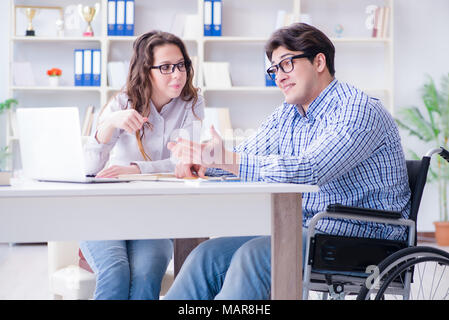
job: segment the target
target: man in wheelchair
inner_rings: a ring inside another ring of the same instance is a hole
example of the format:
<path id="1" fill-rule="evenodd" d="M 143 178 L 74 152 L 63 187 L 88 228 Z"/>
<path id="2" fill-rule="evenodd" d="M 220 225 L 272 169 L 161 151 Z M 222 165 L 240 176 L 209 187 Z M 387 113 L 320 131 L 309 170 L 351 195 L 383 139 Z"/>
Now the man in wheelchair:
<path id="1" fill-rule="evenodd" d="M 415 244 L 416 203 L 413 219 L 409 220 L 413 203 L 406 164 L 397 127 L 392 117 L 379 100 L 348 84 L 340 82 L 335 78 L 334 60 L 335 48 L 327 36 L 317 29 L 302 22 L 274 31 L 266 46 L 266 53 L 272 64 L 267 72 L 274 80 L 285 96 L 285 102 L 273 112 L 259 128 L 257 132 L 231 151 L 224 149 L 221 137 L 212 130 L 213 140 L 200 146 L 186 141 L 169 145 L 173 155 L 179 159 L 177 173 L 181 175 L 188 170 L 203 175 L 235 174 L 245 181 L 255 181 L 314 184 L 321 188 L 318 193 L 303 194 L 304 276 L 304 298 L 308 298 L 310 290 L 330 293 L 331 298 L 344 298 L 346 294 L 357 294 L 363 286 L 373 288 L 380 282 L 372 276 L 379 274 L 378 264 L 393 253 Z M 270 236 L 217 238 L 205 241 L 191 252 L 165 299 L 269 299 L 271 290 L 270 271 Z M 182 155 L 193 150 L 221 150 L 211 162 L 197 164 Z M 221 159 L 235 159 L 230 165 Z M 416 172 L 421 172 L 421 166 L 415 164 Z"/>

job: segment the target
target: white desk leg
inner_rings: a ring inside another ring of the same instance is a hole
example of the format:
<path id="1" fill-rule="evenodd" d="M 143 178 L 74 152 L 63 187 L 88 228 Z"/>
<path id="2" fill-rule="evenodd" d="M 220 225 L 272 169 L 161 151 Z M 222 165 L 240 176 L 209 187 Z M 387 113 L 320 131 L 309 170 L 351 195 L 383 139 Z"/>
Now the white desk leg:
<path id="1" fill-rule="evenodd" d="M 271 298 L 278 300 L 288 300 L 301 299 L 302 295 L 302 199 L 301 194 L 272 194 L 272 215 L 271 219 L 272 223 L 271 250 L 271 277 L 272 281 L 271 292 Z"/>

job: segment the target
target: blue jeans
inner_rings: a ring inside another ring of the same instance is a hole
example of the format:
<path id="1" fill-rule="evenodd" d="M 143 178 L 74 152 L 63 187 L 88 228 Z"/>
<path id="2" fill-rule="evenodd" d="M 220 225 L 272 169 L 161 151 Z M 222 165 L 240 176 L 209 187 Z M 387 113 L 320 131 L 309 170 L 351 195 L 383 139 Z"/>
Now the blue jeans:
<path id="1" fill-rule="evenodd" d="M 96 275 L 96 287 L 94 298 L 103 300 L 108 299 L 118 300 L 135 299 L 159 299 L 160 288 L 162 280 L 173 253 L 173 242 L 169 239 L 159 239 L 157 240 L 128 240 L 86 241 L 80 242 L 80 247 L 86 260 Z"/>
<path id="2" fill-rule="evenodd" d="M 178 300 L 230 300 L 234 299 L 241 300 L 265 300 L 270 299 L 271 291 L 271 236 L 257 236 L 255 237 L 228 237 L 211 239 L 202 243 L 192 251 L 184 263 L 172 286 L 164 298 Z M 307 229 L 303 227 L 303 256 L 305 256 Z"/>

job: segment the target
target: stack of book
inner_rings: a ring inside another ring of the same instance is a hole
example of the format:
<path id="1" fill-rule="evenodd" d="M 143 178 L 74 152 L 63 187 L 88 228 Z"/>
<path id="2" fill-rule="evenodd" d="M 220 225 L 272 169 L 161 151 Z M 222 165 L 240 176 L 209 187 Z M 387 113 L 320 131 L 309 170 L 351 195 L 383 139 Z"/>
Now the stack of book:
<path id="1" fill-rule="evenodd" d="M 201 25 L 199 16 L 195 14 L 189 14 L 179 13 L 175 15 L 172 24 L 169 31 L 179 37 L 184 38 L 196 38 L 200 36 L 202 31 L 202 27 Z"/>
<path id="2" fill-rule="evenodd" d="M 134 36 L 134 0 L 108 0 L 108 36 Z"/>
<path id="3" fill-rule="evenodd" d="M 377 7 L 374 14 L 374 23 L 372 31 L 372 37 L 375 38 L 386 38 L 388 35 L 388 31 L 390 16 L 390 7 L 386 6 L 382 7 Z"/>
<path id="4" fill-rule="evenodd" d="M 75 73 L 74 86 L 101 86 L 101 49 L 74 49 L 74 67 Z"/>
<path id="5" fill-rule="evenodd" d="M 217 132 L 223 139 L 228 140 L 233 139 L 233 130 L 231 122 L 230 112 L 229 108 L 218 108 L 208 107 L 204 109 L 204 119 L 202 123 L 202 129 L 201 136 L 200 140 L 203 142 L 212 139 L 210 131 L 210 127 L 213 126 Z"/>
<path id="6" fill-rule="evenodd" d="M 231 88 L 232 84 L 230 74 L 230 62 L 203 62 L 203 69 L 205 85 L 210 88 Z"/>
<path id="7" fill-rule="evenodd" d="M 108 63 L 107 67 L 107 71 L 108 85 L 114 89 L 121 89 L 126 83 L 129 66 L 129 61 L 112 61 Z"/>

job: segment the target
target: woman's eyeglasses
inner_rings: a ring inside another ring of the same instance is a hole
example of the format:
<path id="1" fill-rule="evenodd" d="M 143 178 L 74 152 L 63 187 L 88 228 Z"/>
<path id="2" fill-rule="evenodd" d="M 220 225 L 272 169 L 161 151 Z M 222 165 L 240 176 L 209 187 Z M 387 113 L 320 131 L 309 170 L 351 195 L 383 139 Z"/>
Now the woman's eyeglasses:
<path id="1" fill-rule="evenodd" d="M 275 80 L 277 74 L 280 68 L 284 73 L 289 73 L 293 71 L 294 67 L 293 60 L 296 59 L 313 57 L 315 55 L 308 53 L 306 54 L 295 55 L 284 59 L 279 62 L 278 64 L 274 65 L 267 69 L 267 74 L 272 78 L 270 79 Z"/>
<path id="2" fill-rule="evenodd" d="M 170 74 L 174 72 L 176 67 L 180 72 L 186 72 L 190 65 L 189 62 L 183 61 L 176 64 L 164 64 L 157 66 L 153 66 L 149 68 L 154 69 L 159 69 L 162 75 L 163 74 Z"/>

